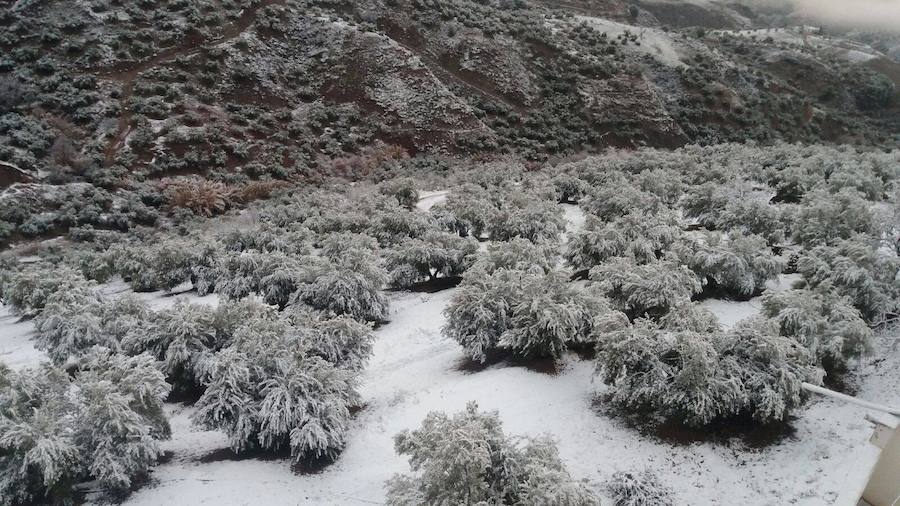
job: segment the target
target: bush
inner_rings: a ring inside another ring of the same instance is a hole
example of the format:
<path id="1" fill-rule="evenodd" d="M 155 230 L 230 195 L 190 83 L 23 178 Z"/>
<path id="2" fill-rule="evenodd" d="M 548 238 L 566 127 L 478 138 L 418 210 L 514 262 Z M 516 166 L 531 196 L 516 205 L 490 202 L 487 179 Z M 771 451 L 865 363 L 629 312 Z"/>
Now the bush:
<path id="1" fill-rule="evenodd" d="M 565 276 L 559 273 L 546 275 L 501 269 L 491 274 L 467 279 L 459 288 L 445 311 L 447 321 L 442 331 L 445 336 L 458 342 L 472 359 L 484 362 L 494 353 L 504 351 L 517 358 L 551 357 L 559 358 L 568 346 L 594 342 L 597 332 L 619 325 L 625 317 L 611 310 L 606 300 L 590 290 L 578 288 L 568 282 Z"/>
<path id="2" fill-rule="evenodd" d="M 408 455 L 413 475 L 398 475 L 387 482 L 387 505 L 404 506 L 466 504 L 587 506 L 600 504 L 599 499 L 584 485 L 572 479 L 559 456 L 555 444 L 548 438 L 510 438 L 504 434 L 497 413 L 480 413 L 475 403 L 469 403 L 466 410 L 451 416 L 438 412 L 429 413 L 418 430 L 402 432 L 395 437 L 395 447 L 398 454 Z"/>
<path id="3" fill-rule="evenodd" d="M 536 244 L 526 239 L 516 238 L 509 241 L 489 244 L 487 251 L 479 254 L 471 269 L 475 276 L 490 274 L 502 269 L 523 271 L 547 274 L 554 270 L 557 262 L 557 251 L 551 244 Z"/>
<path id="4" fill-rule="evenodd" d="M 565 228 L 562 209 L 558 205 L 527 194 L 510 195 L 498 211 L 492 214 L 487 224 L 487 230 L 492 240 L 499 241 L 506 241 L 516 238 L 523 238 L 536 243 L 543 242 L 554 242 L 558 240 L 560 234 Z"/>
<path id="5" fill-rule="evenodd" d="M 140 328 L 149 313 L 145 304 L 131 297 L 125 297 L 110 299 L 93 286 L 83 285 L 58 291 L 48 297 L 44 310 L 34 320 L 37 337 L 36 341 L 39 348 L 46 350 L 48 355 L 54 363 L 78 362 L 84 354 L 97 345 L 116 351 L 120 351 L 120 344 L 123 339 Z"/>
<path id="6" fill-rule="evenodd" d="M 633 316 L 649 315 L 658 317 L 663 315 L 674 305 L 685 302 L 702 291 L 701 282 L 693 272 L 673 258 L 667 258 L 640 266 L 628 259 L 616 258 L 590 269 L 589 277 L 604 294 L 618 304 L 620 309 Z"/>
<path id="7" fill-rule="evenodd" d="M 387 267 L 391 280 L 391 286 L 406 287 L 418 282 L 432 280 L 438 277 L 456 277 L 462 275 L 472 263 L 478 248 L 477 242 L 470 238 L 462 238 L 456 235 L 443 232 L 430 232 L 420 239 L 406 239 L 387 253 Z"/>
<path id="8" fill-rule="evenodd" d="M 289 447 L 295 462 L 321 458 L 334 458 L 344 446 L 350 419 L 350 410 L 359 403 L 356 374 L 350 370 L 339 367 L 319 356 L 302 334 L 294 331 L 288 320 L 271 315 L 238 327 L 229 346 L 205 360 L 202 366 L 204 373 L 201 377 L 206 389 L 196 405 L 198 409 L 194 417 L 195 422 L 210 429 L 226 431 L 233 451 L 240 452 L 254 448 L 273 450 Z"/>
<path id="9" fill-rule="evenodd" d="M 307 282 L 300 286 L 291 299 L 291 304 L 307 304 L 316 309 L 340 315 L 346 314 L 360 321 L 382 321 L 387 317 L 388 301 L 381 289 L 388 283 L 388 276 L 377 257 L 360 250 L 352 250 L 338 263 L 329 262 Z"/>
<path id="10" fill-rule="evenodd" d="M 174 208 L 188 209 L 195 214 L 208 217 L 224 212 L 230 205 L 230 193 L 228 189 L 223 183 L 210 181 L 196 176 L 194 177 L 182 177 L 171 179 L 166 179 L 160 184 L 169 204 Z"/>
<path id="11" fill-rule="evenodd" d="M 900 258 L 894 252 L 880 246 L 879 242 L 864 236 L 855 236 L 846 240 L 837 240 L 831 245 L 820 245 L 801 252 L 797 261 L 797 269 L 809 287 L 826 291 L 834 290 L 839 295 L 847 297 L 870 325 L 877 325 L 889 315 L 896 315 L 900 309 L 900 285 L 897 278 L 900 273 Z"/>
<path id="12" fill-rule="evenodd" d="M 727 334 L 698 332 L 694 330 L 668 330 L 649 320 L 640 319 L 632 326 L 606 335 L 598 347 L 598 367 L 604 382 L 612 387 L 611 401 L 625 409 L 647 411 L 693 426 L 703 426 L 736 416 L 748 416 L 760 423 L 770 423 L 784 420 L 802 401 L 801 383 L 805 381 L 817 383 L 821 381 L 821 370 L 815 367 L 811 354 L 794 340 L 780 336 L 775 323 L 764 319 L 754 319 L 743 321 Z"/>
<path id="13" fill-rule="evenodd" d="M 814 190 L 807 193 L 804 197 L 801 205 L 793 217 L 793 239 L 798 243 L 807 247 L 823 244 L 839 239 L 847 239 L 857 234 L 874 235 L 876 228 L 875 219 L 870 202 L 866 201 L 860 193 L 850 188 L 846 188 L 834 194 L 830 193 L 825 190 Z"/>
<path id="14" fill-rule="evenodd" d="M 873 334 L 858 310 L 854 308 L 849 300 L 829 291 L 816 291 L 801 289 L 767 293 L 763 296 L 762 313 L 777 322 L 781 334 L 794 339 L 807 348 L 829 374 L 840 371 L 846 368 L 848 360 L 858 357 L 871 349 Z"/>
<path id="15" fill-rule="evenodd" d="M 577 270 L 589 269 L 614 257 L 627 257 L 640 264 L 648 263 L 656 260 L 677 240 L 683 235 L 674 218 L 649 215 L 638 213 L 629 213 L 610 222 L 603 222 L 596 218 L 589 216 L 584 229 L 572 237 L 568 243 L 564 256 L 568 264 Z"/>
<path id="16" fill-rule="evenodd" d="M 675 502 L 671 489 L 660 482 L 659 478 L 649 470 L 638 472 L 618 472 L 613 475 L 607 484 L 607 489 L 615 506 L 674 506 Z"/>
<path id="17" fill-rule="evenodd" d="M 56 266 L 43 263 L 20 265 L 19 270 L 5 279 L 2 289 L 3 302 L 11 305 L 19 312 L 28 315 L 33 315 L 43 309 L 49 297 L 58 291 L 71 289 L 87 283 L 84 277 L 76 270 L 64 265 Z"/>
<path id="18" fill-rule="evenodd" d="M 391 196 L 397 200 L 398 205 L 407 209 L 412 210 L 419 199 L 419 194 L 415 186 L 415 181 L 410 178 L 397 178 L 381 183 L 379 187 L 380 194 Z"/>
<path id="19" fill-rule="evenodd" d="M 704 243 L 695 245 L 695 250 L 689 255 L 688 264 L 692 270 L 704 279 L 706 284 L 718 289 L 731 296 L 738 297 L 748 297 L 761 292 L 765 287 L 766 282 L 777 278 L 784 269 L 784 262 L 772 254 L 766 243 L 765 239 L 759 236 L 741 234 L 732 232 L 727 237 L 720 234 L 707 234 Z"/>
<path id="20" fill-rule="evenodd" d="M 0 440 L 0 495 L 4 503 L 67 504 L 73 499 L 73 485 L 95 479 L 101 487 L 113 491 L 127 491 L 137 477 L 145 474 L 162 453 L 159 441 L 169 436 L 169 426 L 164 417 L 162 404 L 169 388 L 151 357 L 144 355 L 128 358 L 97 348 L 92 352 L 81 370 L 72 375 L 51 366 L 14 373 L 0 366 Z"/>

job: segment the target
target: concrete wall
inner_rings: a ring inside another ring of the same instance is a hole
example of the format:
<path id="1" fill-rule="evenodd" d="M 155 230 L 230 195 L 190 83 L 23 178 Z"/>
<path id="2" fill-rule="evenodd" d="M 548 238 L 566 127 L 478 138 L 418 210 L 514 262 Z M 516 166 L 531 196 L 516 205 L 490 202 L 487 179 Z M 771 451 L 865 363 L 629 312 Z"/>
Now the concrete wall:
<path id="1" fill-rule="evenodd" d="M 893 432 L 883 449 L 863 494 L 863 500 L 872 506 L 900 506 L 900 425 Z"/>

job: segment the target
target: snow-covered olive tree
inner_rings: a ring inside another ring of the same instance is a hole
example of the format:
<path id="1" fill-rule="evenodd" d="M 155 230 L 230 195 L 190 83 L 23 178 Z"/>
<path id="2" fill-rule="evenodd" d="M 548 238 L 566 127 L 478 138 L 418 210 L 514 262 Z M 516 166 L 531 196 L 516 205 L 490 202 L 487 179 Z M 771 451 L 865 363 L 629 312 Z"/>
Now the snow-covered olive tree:
<path id="1" fill-rule="evenodd" d="M 397 454 L 408 456 L 412 474 L 397 475 L 387 482 L 387 504 L 392 506 L 497 505 L 537 506 L 542 505 L 573 506 L 596 506 L 601 502 L 591 489 L 571 477 L 559 455 L 555 444 L 550 438 L 513 438 L 504 434 L 497 412 L 479 412 L 476 403 L 469 403 L 466 410 L 449 416 L 441 412 L 430 412 L 419 429 L 402 432 L 394 437 Z"/>
<path id="2" fill-rule="evenodd" d="M 0 504 L 69 504 L 73 499 L 73 488 L 77 483 L 94 480 L 102 487 L 112 491 L 127 491 L 136 478 L 146 473 L 163 452 L 158 442 L 169 436 L 169 427 L 161 406 L 170 389 L 152 358 L 146 355 L 131 357 L 113 354 L 101 348 L 94 348 L 80 369 L 71 374 L 49 365 L 36 369 L 13 372 L 0 365 Z"/>
<path id="3" fill-rule="evenodd" d="M 203 361 L 201 381 L 207 387 L 197 404 L 194 421 L 206 428 L 225 430 L 233 450 L 239 452 L 254 448 L 270 450 L 289 447 L 295 462 L 335 457 L 345 445 L 351 408 L 359 404 L 356 373 L 347 368 L 339 367 L 318 355 L 302 332 L 297 332 L 288 319 L 273 314 L 237 328 L 230 345 Z"/>
<path id="4" fill-rule="evenodd" d="M 869 324 L 875 325 L 882 321 L 886 315 L 896 315 L 900 309 L 900 256 L 890 249 L 880 247 L 880 241 L 861 235 L 857 235 L 848 239 L 835 241 L 830 245 L 819 245 L 801 252 L 797 261 L 797 269 L 809 287 L 826 291 L 833 290 L 838 294 L 848 298 L 859 311 Z"/>
<path id="5" fill-rule="evenodd" d="M 386 264 L 390 277 L 390 285 L 397 287 L 406 287 L 418 282 L 433 280 L 439 277 L 447 278 L 461 276 L 471 265 L 478 248 L 477 241 L 471 238 L 463 238 L 451 233 L 433 231 L 420 238 L 407 239 L 388 251 Z"/>
<path id="6" fill-rule="evenodd" d="M 633 259 L 636 263 L 643 264 L 657 260 L 677 240 L 682 238 L 683 234 L 674 217 L 667 214 L 651 215 L 634 212 L 617 218 L 613 221 L 605 222 L 591 216 L 587 219 L 585 228 L 569 240 L 564 256 L 568 264 L 576 270 L 588 269 L 615 257 L 627 257 Z"/>
<path id="7" fill-rule="evenodd" d="M 848 187 L 836 193 L 831 193 L 825 190 L 814 190 L 805 195 L 800 206 L 792 218 L 792 236 L 795 241 L 805 246 L 821 245 L 839 239 L 847 239 L 857 234 L 873 235 L 878 227 L 871 204 L 858 192 Z"/>
<path id="8" fill-rule="evenodd" d="M 507 241 L 518 237 L 527 239 L 533 242 L 552 242 L 558 240 L 560 233 L 566 228 L 561 207 L 554 203 L 524 192 L 520 192 L 509 196 L 501 204 L 497 212 L 493 213 L 487 225 L 487 230 L 492 240 Z"/>
<path id="9" fill-rule="evenodd" d="M 411 178 L 395 178 L 379 184 L 379 190 L 381 194 L 395 198 L 399 206 L 409 209 L 413 208 L 419 199 L 419 194 L 416 188 L 415 181 Z"/>
<path id="10" fill-rule="evenodd" d="M 447 321 L 443 329 L 444 335 L 460 343 L 471 358 L 483 362 L 499 352 L 506 352 L 517 358 L 550 357 L 558 358 L 571 345 L 594 342 L 598 333 L 623 324 L 625 316 L 611 309 L 607 300 L 590 288 L 580 287 L 568 282 L 566 276 L 557 272 L 545 275 L 540 273 L 500 269 L 490 274 L 474 276 L 460 286 L 445 311 Z"/>
<path id="11" fill-rule="evenodd" d="M 674 506 L 675 502 L 674 495 L 670 488 L 661 482 L 657 475 L 646 469 L 638 472 L 622 471 L 613 474 L 607 483 L 607 489 L 613 500 L 614 506 Z"/>
<path id="12" fill-rule="evenodd" d="M 5 280 L 2 288 L 3 302 L 10 305 L 18 312 L 28 315 L 35 315 L 43 309 L 49 297 L 57 291 L 72 289 L 87 282 L 83 276 L 76 270 L 66 265 L 53 265 L 46 263 L 37 263 L 35 264 L 19 264 L 17 271 L 8 275 Z"/>
<path id="13" fill-rule="evenodd" d="M 686 301 L 703 290 L 698 277 L 686 266 L 673 257 L 667 257 L 661 260 L 641 265 L 635 263 L 630 259 L 618 257 L 590 269 L 589 277 L 605 295 L 614 301 L 623 310 L 633 316 L 649 315 L 660 316 L 676 304 Z"/>
<path id="14" fill-rule="evenodd" d="M 303 308 L 295 308 L 289 316 L 297 332 L 303 333 L 305 342 L 309 344 L 310 352 L 339 367 L 355 371 L 360 371 L 365 367 L 372 352 L 374 340 L 371 323 L 362 323 L 346 315 L 337 316 Z"/>
<path id="15" fill-rule="evenodd" d="M 291 304 L 306 304 L 316 309 L 341 315 L 345 314 L 361 321 L 382 321 L 387 317 L 388 301 L 382 290 L 389 280 L 388 274 L 377 257 L 362 250 L 351 250 L 337 263 L 329 262 L 316 272 L 311 280 L 301 285 L 291 298 Z"/>
<path id="16" fill-rule="evenodd" d="M 558 174 L 551 179 L 551 183 L 556 193 L 557 202 L 575 204 L 589 191 L 590 187 L 588 183 L 574 175 L 568 174 Z"/>
<path id="17" fill-rule="evenodd" d="M 536 244 L 526 239 L 516 238 L 509 241 L 494 243 L 490 244 L 485 252 L 479 253 L 475 262 L 471 269 L 472 275 L 476 276 L 493 273 L 501 269 L 527 271 L 547 274 L 554 270 L 557 262 L 557 251 L 553 244 L 545 243 Z"/>
<path id="18" fill-rule="evenodd" d="M 733 232 L 726 236 L 718 233 L 709 233 L 704 236 L 704 240 L 694 245 L 686 260 L 691 269 L 715 290 L 719 290 L 732 297 L 746 298 L 761 292 L 765 287 L 766 282 L 777 278 L 784 268 L 784 262 L 772 253 L 763 237 Z"/>
<path id="19" fill-rule="evenodd" d="M 698 332 L 694 330 L 668 330 L 649 320 L 639 319 L 632 326 L 605 335 L 598 347 L 598 369 L 604 382 L 612 387 L 611 398 L 613 403 L 630 410 L 647 410 L 692 426 L 705 426 L 715 421 L 737 416 L 748 416 L 762 424 L 783 420 L 802 400 L 800 384 L 805 381 L 820 382 L 822 376 L 809 351 L 794 340 L 780 336 L 775 322 L 764 319 L 743 321 L 727 334 Z"/>
<path id="20" fill-rule="evenodd" d="M 435 217 L 437 222 L 446 230 L 464 237 L 471 236 L 480 239 L 499 210 L 490 198 L 488 192 L 480 186 L 469 184 L 465 184 L 456 188 L 449 194 L 444 202 L 436 204 L 431 210 L 431 214 Z"/>
<path id="21" fill-rule="evenodd" d="M 768 292 L 763 295 L 762 313 L 777 322 L 781 334 L 794 339 L 807 348 L 828 373 L 839 372 L 846 367 L 848 360 L 858 357 L 871 349 L 873 333 L 860 313 L 847 298 L 840 296 L 832 291 L 799 289 L 780 292 Z"/>
<path id="22" fill-rule="evenodd" d="M 127 336 L 139 330 L 149 314 L 146 305 L 133 297 L 126 296 L 114 298 L 103 295 L 95 286 L 80 285 L 72 288 L 56 292 L 49 297 L 43 311 L 35 319 L 36 339 L 38 347 L 45 350 L 54 363 L 63 364 L 68 361 L 77 362 L 80 357 L 96 344 L 116 351 L 120 350 L 121 341 Z"/>

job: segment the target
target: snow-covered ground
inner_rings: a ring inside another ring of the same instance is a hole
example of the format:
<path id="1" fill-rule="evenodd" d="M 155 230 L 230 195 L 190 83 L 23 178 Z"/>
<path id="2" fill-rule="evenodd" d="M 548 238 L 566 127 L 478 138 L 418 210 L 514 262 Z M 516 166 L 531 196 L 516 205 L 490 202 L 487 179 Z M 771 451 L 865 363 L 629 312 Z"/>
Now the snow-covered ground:
<path id="1" fill-rule="evenodd" d="M 605 388 L 593 378 L 594 363 L 569 353 L 556 374 L 500 363 L 477 371 L 467 366 L 460 346 L 442 337 L 443 312 L 455 288 L 432 294 L 391 292 L 391 321 L 376 330 L 377 340 L 371 362 L 364 373 L 361 392 L 366 404 L 353 421 L 346 449 L 333 464 L 313 474 L 294 474 L 288 460 L 239 458 L 228 453 L 225 435 L 190 425 L 191 406 L 169 404 L 174 437 L 164 445 L 173 457 L 153 471 L 151 483 L 125 499 L 125 505 L 325 505 L 384 504 L 383 481 L 408 469 L 405 459 L 394 453 L 392 437 L 399 431 L 417 427 L 429 410 L 459 411 L 472 399 L 483 409 L 499 411 L 508 434 L 551 434 L 557 439 L 561 455 L 574 476 L 600 484 L 616 471 L 650 467 L 675 490 L 680 504 L 764 505 L 775 504 L 816 505 L 853 504 L 878 451 L 867 441 L 872 431 L 864 417 L 866 410 L 818 397 L 797 413 L 791 436 L 760 450 L 737 439 L 721 442 L 677 442 L 643 434 L 603 408 L 596 396 Z M 900 350 L 894 334 L 879 336 L 875 355 L 859 366 L 859 397 L 887 404 L 900 405 Z M 31 326 L 0 308 L 0 359 L 16 368 L 35 364 L 42 355 L 30 345 Z M 707 301 L 727 326 L 758 311 L 758 300 L 743 302 Z M 584 220 L 575 206 L 565 206 L 570 235 Z M 157 293 L 139 295 L 158 308 L 173 303 L 175 297 Z M 124 283 L 107 285 L 108 293 L 129 293 Z M 771 289 L 785 289 L 792 280 L 786 279 Z M 214 296 L 202 300 L 215 304 Z"/>

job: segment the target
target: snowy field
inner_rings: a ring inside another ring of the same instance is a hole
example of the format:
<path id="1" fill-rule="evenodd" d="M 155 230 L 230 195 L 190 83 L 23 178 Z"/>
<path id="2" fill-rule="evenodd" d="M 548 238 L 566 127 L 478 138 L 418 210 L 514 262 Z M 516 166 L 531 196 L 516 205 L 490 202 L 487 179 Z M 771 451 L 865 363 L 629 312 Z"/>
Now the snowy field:
<path id="1" fill-rule="evenodd" d="M 483 409 L 499 411 L 508 434 L 551 434 L 558 442 L 560 452 L 573 476 L 599 485 L 616 471 L 650 468 L 675 490 L 679 504 L 765 505 L 774 504 L 819 505 L 828 504 L 853 505 L 878 451 L 867 441 L 873 430 L 864 419 L 865 410 L 821 398 L 812 399 L 793 420 L 793 434 L 760 449 L 738 438 L 715 442 L 692 442 L 687 438 L 668 438 L 642 433 L 605 409 L 598 397 L 605 387 L 593 378 L 594 363 L 569 353 L 555 373 L 501 363 L 477 371 L 467 365 L 461 347 L 441 336 L 442 314 L 455 289 L 430 294 L 391 291 L 391 322 L 376 329 L 377 342 L 360 390 L 366 405 L 354 418 L 346 449 L 333 464 L 311 475 L 292 472 L 289 460 L 236 457 L 228 449 L 224 434 L 190 426 L 191 406 L 169 404 L 174 436 L 163 445 L 172 457 L 153 471 L 150 483 L 127 498 L 124 505 L 326 505 L 383 504 L 385 479 L 409 469 L 404 458 L 394 454 L 392 438 L 399 430 L 417 428 L 429 410 L 460 411 L 473 399 Z M 900 342 L 894 335 L 878 337 L 874 358 L 865 359 L 856 372 L 860 397 L 885 404 L 900 405 Z M 30 344 L 31 325 L 0 307 L 0 359 L 15 369 L 37 364 L 43 355 Z M 758 300 L 735 302 L 711 300 L 705 303 L 728 326 L 758 311 Z M 139 295 L 157 308 L 172 304 L 178 296 L 215 304 L 215 295 L 199 298 L 189 293 L 174 296 L 157 292 Z M 583 217 L 575 206 L 565 206 L 570 234 L 583 223 Z M 106 285 L 109 294 L 130 292 L 124 283 Z M 770 289 L 786 289 L 793 279 L 785 278 Z"/>

